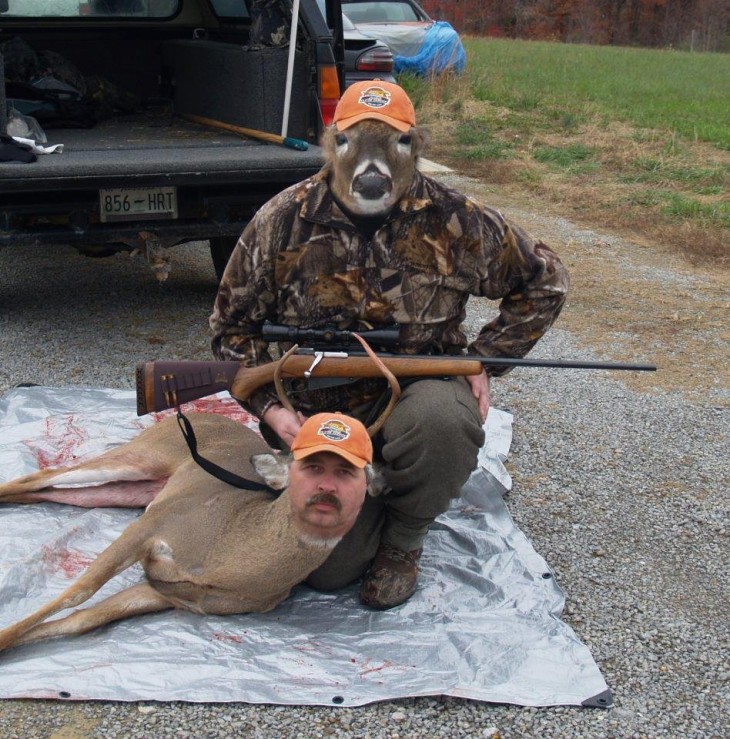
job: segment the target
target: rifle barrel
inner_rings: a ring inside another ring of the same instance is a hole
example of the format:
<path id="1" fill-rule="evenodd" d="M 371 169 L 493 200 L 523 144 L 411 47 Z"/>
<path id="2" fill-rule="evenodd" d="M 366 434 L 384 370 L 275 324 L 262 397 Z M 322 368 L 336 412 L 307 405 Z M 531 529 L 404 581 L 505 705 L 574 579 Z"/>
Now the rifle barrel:
<path id="1" fill-rule="evenodd" d="M 643 363 L 621 363 L 584 360 L 562 360 L 529 358 L 489 357 L 478 355 L 423 355 L 391 354 L 383 352 L 377 352 L 378 356 L 384 359 L 411 359 L 445 361 L 459 360 L 466 361 L 478 361 L 484 366 L 528 367 L 547 368 L 643 371 L 657 371 L 656 365 Z M 304 347 L 297 350 L 296 355 L 314 355 L 318 350 Z M 365 352 L 342 348 L 348 356 L 366 356 Z M 332 350 L 334 356 L 336 351 L 334 346 Z"/>
<path id="2" fill-rule="evenodd" d="M 265 322 L 262 329 L 263 340 L 269 342 L 284 341 L 294 344 L 311 344 L 298 350 L 296 354 L 312 354 L 318 351 L 345 351 L 351 356 L 366 356 L 356 343 L 352 331 L 331 328 L 313 329 Z M 622 363 L 575 360 L 545 360 L 528 358 L 486 357 L 479 355 L 410 355 L 385 352 L 377 352 L 379 357 L 388 358 L 440 359 L 447 360 L 457 359 L 481 361 L 482 365 L 491 366 L 554 368 L 641 371 L 656 371 L 656 365 L 640 363 Z M 397 324 L 382 329 L 366 330 L 358 332 L 361 337 L 369 343 L 390 350 L 397 348 L 400 337 L 400 328 Z M 353 344 L 358 348 L 352 349 Z"/>
<path id="3" fill-rule="evenodd" d="M 607 370 L 648 371 L 657 371 L 657 365 L 641 363 L 628 363 L 598 362 L 585 360 L 545 360 L 525 358 L 516 359 L 510 358 L 491 358 L 485 357 L 480 359 L 483 365 L 498 366 L 516 366 L 527 367 L 588 369 Z"/>

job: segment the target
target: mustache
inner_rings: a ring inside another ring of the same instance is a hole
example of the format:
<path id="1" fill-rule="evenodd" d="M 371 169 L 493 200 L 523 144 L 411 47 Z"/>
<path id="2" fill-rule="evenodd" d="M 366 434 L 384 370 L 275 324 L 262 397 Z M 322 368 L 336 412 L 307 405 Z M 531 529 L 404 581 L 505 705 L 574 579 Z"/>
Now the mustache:
<path id="1" fill-rule="evenodd" d="M 306 503 L 307 507 L 322 503 L 323 504 L 333 506 L 338 512 L 341 511 L 342 505 L 339 499 L 335 495 L 328 493 L 318 493 L 308 499 Z"/>

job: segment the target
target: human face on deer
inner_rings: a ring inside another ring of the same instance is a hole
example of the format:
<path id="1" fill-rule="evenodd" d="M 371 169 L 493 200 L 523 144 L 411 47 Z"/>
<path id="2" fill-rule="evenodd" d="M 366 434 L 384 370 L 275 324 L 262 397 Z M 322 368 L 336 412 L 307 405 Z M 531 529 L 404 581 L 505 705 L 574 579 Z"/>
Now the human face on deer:
<path id="1" fill-rule="evenodd" d="M 304 534 L 310 538 L 325 540 L 339 539 L 353 526 L 364 500 L 367 486 L 367 477 L 365 469 L 356 467 L 339 455 L 328 452 L 320 452 L 292 462 L 289 471 L 288 493 L 296 524 Z"/>
<path id="2" fill-rule="evenodd" d="M 415 126 L 404 133 L 382 121 L 365 119 L 339 132 L 333 125 L 325 133 L 323 142 L 326 158 L 330 165 L 330 186 L 335 197 L 347 210 L 358 216 L 385 217 L 408 190 L 415 174 L 418 157 L 425 143 L 425 134 Z"/>

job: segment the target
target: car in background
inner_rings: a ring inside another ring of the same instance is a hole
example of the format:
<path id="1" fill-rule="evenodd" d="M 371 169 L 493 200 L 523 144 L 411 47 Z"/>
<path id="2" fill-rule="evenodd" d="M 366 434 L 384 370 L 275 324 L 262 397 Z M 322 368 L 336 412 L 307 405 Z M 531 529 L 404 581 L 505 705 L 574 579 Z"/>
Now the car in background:
<path id="1" fill-rule="evenodd" d="M 358 30 L 387 44 L 395 58 L 394 73 L 407 72 L 423 75 L 453 71 L 462 72 L 465 66 L 466 55 L 458 33 L 446 22 L 433 20 L 415 0 L 342 0 L 342 10 Z"/>
<path id="2" fill-rule="evenodd" d="M 342 0 L 342 10 L 356 26 L 365 23 L 379 23 L 388 22 L 393 23 L 430 24 L 434 22 L 422 7 L 413 0 Z"/>
<path id="3" fill-rule="evenodd" d="M 389 82 L 395 82 L 393 75 L 394 65 L 393 54 L 386 43 L 364 33 L 355 27 L 351 20 L 343 12 L 341 16 L 343 34 L 345 77 L 345 88 L 358 81 L 376 78 Z M 316 0 L 324 17 L 328 18 L 324 0 Z"/>
<path id="4" fill-rule="evenodd" d="M 356 82 L 376 78 L 392 83 L 396 81 L 393 75 L 394 63 L 393 55 L 389 47 L 384 42 L 364 34 L 356 28 L 347 16 L 343 14 L 343 30 L 345 53 L 345 83 L 347 87 Z"/>

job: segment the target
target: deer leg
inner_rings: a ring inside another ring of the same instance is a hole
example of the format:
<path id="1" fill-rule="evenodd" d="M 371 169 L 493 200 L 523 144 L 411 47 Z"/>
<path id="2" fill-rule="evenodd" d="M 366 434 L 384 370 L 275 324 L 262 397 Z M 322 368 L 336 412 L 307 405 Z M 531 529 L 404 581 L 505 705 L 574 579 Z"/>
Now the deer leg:
<path id="1" fill-rule="evenodd" d="M 150 535 L 144 515 L 126 529 L 119 538 L 103 551 L 76 582 L 58 596 L 29 616 L 0 631 L 0 651 L 14 645 L 31 629 L 59 611 L 75 607 L 86 601 L 113 577 L 141 559 L 144 554 L 145 544 Z"/>
<path id="2" fill-rule="evenodd" d="M 12 646 L 19 646 L 47 639 L 84 634 L 100 626 L 129 617 L 170 609 L 174 606 L 163 596 L 152 588 L 149 583 L 144 582 L 126 589 L 105 599 L 96 605 L 84 609 L 80 609 L 65 617 L 36 625 L 13 642 Z"/>
<path id="3" fill-rule="evenodd" d="M 90 460 L 69 467 L 40 470 L 0 485 L 0 503 L 13 503 L 58 502 L 85 507 L 143 507 L 149 504 L 163 487 L 175 467 L 164 455 L 156 454 L 145 445 L 136 444 L 135 440 Z"/>

